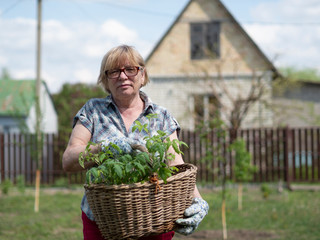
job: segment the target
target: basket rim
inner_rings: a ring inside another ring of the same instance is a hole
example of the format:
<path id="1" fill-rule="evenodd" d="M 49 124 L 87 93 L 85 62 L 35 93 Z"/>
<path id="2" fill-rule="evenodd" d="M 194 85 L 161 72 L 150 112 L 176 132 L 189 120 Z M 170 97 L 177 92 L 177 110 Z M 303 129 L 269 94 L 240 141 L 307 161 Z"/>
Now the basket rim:
<path id="1" fill-rule="evenodd" d="M 95 184 L 94 183 L 90 184 L 84 184 L 84 188 L 87 190 L 101 188 L 108 190 L 108 189 L 112 190 L 119 189 L 129 189 L 145 187 L 154 186 L 154 185 L 155 184 L 148 181 L 144 181 L 146 182 L 141 182 L 129 184 L 109 185 L 103 183 Z M 175 165 L 175 167 L 182 167 L 186 166 L 188 167 L 185 171 L 181 172 L 178 172 L 178 173 L 171 176 L 167 179 L 167 183 L 165 183 L 161 178 L 159 181 L 159 185 L 166 184 L 167 184 L 179 178 L 179 179 L 185 176 L 193 173 L 197 171 L 197 167 L 194 165 L 190 163 L 185 163 L 183 164 Z"/>

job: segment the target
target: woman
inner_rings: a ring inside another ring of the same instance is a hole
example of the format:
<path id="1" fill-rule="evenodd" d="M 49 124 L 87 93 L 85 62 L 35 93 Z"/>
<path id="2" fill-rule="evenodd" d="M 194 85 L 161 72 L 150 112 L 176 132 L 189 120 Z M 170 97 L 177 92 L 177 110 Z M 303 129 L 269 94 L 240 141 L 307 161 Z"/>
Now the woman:
<path id="1" fill-rule="evenodd" d="M 169 135 L 171 139 L 176 139 L 180 128 L 176 120 L 164 108 L 152 103 L 150 99 L 139 89 L 147 84 L 149 80 L 144 61 L 140 54 L 132 47 L 126 45 L 122 45 L 112 49 L 106 54 L 102 60 L 98 82 L 110 95 L 103 99 L 90 99 L 80 110 L 74 118 L 73 130 L 67 147 L 63 155 L 63 167 L 65 171 L 73 172 L 83 170 L 78 161 L 80 153 L 84 151 L 89 141 L 97 143 L 103 141 L 106 145 L 111 142 L 115 143 L 121 147 L 124 151 L 130 151 L 130 143 L 143 144 L 143 136 L 131 132 L 134 121 L 138 120 L 143 124 L 148 122 L 147 115 L 155 112 L 158 116 L 152 128 L 155 134 L 157 130 L 165 131 Z M 207 203 L 202 199 L 197 189 L 195 187 L 193 204 L 186 210 L 185 214 L 188 218 L 182 219 L 178 219 L 176 223 L 181 224 L 181 228 L 175 231 L 186 235 L 192 233 L 207 213 L 209 208 Z M 82 213 L 84 240 L 90 240 L 103 239 L 98 228 L 91 210 L 90 210 L 85 194 L 81 204 Z M 141 238 L 142 239 L 172 239 L 174 232 L 172 232 Z M 183 164 L 182 156 L 177 154 L 172 150 L 168 150 L 176 155 L 175 160 L 169 164 L 171 165 Z M 99 147 L 93 145 L 90 151 L 95 152 L 100 151 Z M 89 168 L 93 166 L 93 162 L 85 162 L 85 168 Z"/>

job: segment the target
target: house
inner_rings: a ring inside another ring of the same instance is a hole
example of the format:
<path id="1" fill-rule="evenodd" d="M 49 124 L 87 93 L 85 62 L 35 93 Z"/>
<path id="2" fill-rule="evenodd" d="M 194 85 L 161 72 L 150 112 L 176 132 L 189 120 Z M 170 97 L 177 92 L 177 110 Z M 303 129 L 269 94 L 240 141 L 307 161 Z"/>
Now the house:
<path id="1" fill-rule="evenodd" d="M 17 133 L 22 132 L 35 133 L 36 125 L 36 98 L 35 94 L 36 80 L 13 80 L 8 78 L 0 79 L 0 133 Z M 43 80 L 42 82 L 40 94 L 41 122 L 41 131 L 45 133 L 58 133 L 58 120 L 56 111 L 47 86 Z"/>
<path id="2" fill-rule="evenodd" d="M 156 45 L 146 60 L 146 65 L 150 77 L 151 83 L 144 87 L 143 91 L 147 93 L 154 102 L 167 108 L 177 119 L 183 128 L 194 130 L 200 119 L 208 120 L 218 112 L 227 124 L 231 125 L 230 119 L 237 115 L 236 111 L 244 108 L 240 103 L 249 96 L 252 91 L 253 86 L 263 86 L 263 96 L 251 106 L 241 123 L 241 127 L 259 127 L 272 125 L 272 111 L 266 108 L 265 102 L 272 99 L 271 82 L 278 71 L 226 8 L 220 0 L 190 0 L 171 26 Z"/>
<path id="3" fill-rule="evenodd" d="M 278 126 L 300 127 L 304 127 L 319 126 L 320 122 L 320 100 L 319 96 L 320 90 L 320 83 L 315 81 L 305 80 L 299 80 L 286 87 L 281 91 L 273 91 L 274 113 L 274 124 Z"/>

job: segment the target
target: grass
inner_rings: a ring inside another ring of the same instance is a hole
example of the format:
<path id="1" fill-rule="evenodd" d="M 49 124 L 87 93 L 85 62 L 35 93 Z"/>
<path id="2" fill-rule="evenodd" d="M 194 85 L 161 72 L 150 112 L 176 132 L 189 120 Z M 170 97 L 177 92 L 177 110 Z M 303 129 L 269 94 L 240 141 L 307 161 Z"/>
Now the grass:
<path id="1" fill-rule="evenodd" d="M 27 189 L 26 193 L 22 195 L 20 192 L 13 192 L 6 196 L 2 195 L 0 198 L 0 239 L 5 240 L 13 239 L 18 240 L 22 239 L 29 240 L 45 240 L 68 239 L 70 240 L 83 239 L 82 234 L 82 228 L 80 204 L 82 196 L 82 191 L 73 191 L 69 193 L 58 192 L 54 194 L 45 191 L 41 191 L 40 200 L 40 211 L 37 213 L 34 212 L 34 195 Z"/>
<path id="2" fill-rule="evenodd" d="M 320 221 L 320 191 L 313 192 L 307 191 L 294 191 L 292 192 L 284 191 L 280 194 L 273 190 L 267 199 L 264 199 L 259 188 L 250 188 L 244 190 L 243 211 L 237 209 L 237 189 L 230 189 L 228 193 L 227 206 L 227 226 L 229 231 L 236 230 L 250 230 L 273 233 L 278 237 L 272 239 L 279 239 L 302 240 L 306 239 L 311 240 L 319 239 L 320 233 L 319 223 Z M 27 189 L 25 194 L 15 191 L 9 191 L 8 195 L 0 195 L 0 240 L 29 240 L 27 239 L 40 240 L 67 239 L 71 240 L 82 239 L 82 227 L 80 205 L 82 195 L 82 191 L 76 190 L 67 191 L 58 190 L 54 192 L 42 188 L 40 199 L 40 211 L 34 214 L 34 198 L 32 189 Z M 204 198 L 208 201 L 210 208 L 209 214 L 199 226 L 198 231 L 207 230 L 221 230 L 221 215 L 220 206 L 221 201 L 220 192 L 203 189 L 200 189 Z"/>
<path id="3" fill-rule="evenodd" d="M 287 191 L 280 193 L 273 189 L 271 193 L 267 199 L 263 198 L 260 189 L 255 189 L 249 188 L 244 192 L 243 205 L 243 210 L 239 211 L 237 207 L 237 193 L 236 189 L 229 191 L 226 208 L 227 222 L 228 230 L 237 230 L 241 229 L 275 233 L 278 239 L 303 240 L 303 239 L 314 240 L 319 239 L 320 233 L 319 223 L 320 221 L 320 191 L 315 192 L 307 191 L 295 191 L 291 192 Z M 198 230 L 222 229 L 221 222 L 221 196 L 218 192 L 214 194 L 213 192 L 201 194 L 209 202 L 210 208 L 209 213 L 200 226 Z"/>

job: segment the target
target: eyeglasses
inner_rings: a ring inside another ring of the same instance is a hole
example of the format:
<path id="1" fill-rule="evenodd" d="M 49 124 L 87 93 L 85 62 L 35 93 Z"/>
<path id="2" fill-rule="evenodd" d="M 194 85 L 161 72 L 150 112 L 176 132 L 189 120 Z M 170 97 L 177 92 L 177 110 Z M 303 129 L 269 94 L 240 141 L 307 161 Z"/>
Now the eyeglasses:
<path id="1" fill-rule="evenodd" d="M 110 79 L 115 79 L 120 77 L 121 72 L 124 72 L 127 77 L 133 77 L 137 75 L 139 70 L 143 70 L 143 68 L 136 66 L 129 66 L 124 68 L 118 69 L 106 70 L 105 72 L 106 76 Z"/>

